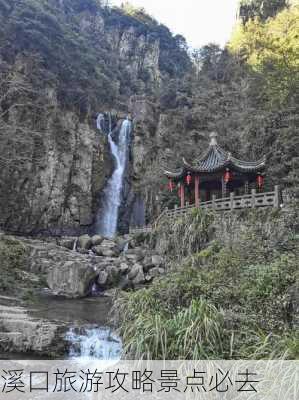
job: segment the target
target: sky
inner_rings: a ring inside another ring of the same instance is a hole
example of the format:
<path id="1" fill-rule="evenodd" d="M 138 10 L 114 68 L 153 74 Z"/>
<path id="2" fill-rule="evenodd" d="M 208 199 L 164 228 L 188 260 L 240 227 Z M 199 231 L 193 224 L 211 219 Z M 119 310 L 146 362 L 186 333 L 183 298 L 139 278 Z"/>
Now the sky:
<path id="1" fill-rule="evenodd" d="M 129 0 L 131 4 L 138 7 L 144 7 L 148 13 L 161 23 L 165 25 L 175 34 L 182 34 L 187 40 L 189 46 L 196 48 L 212 42 L 224 46 L 230 37 L 236 18 L 237 7 L 239 0 L 147 0 Z M 121 5 L 126 0 L 110 0 L 110 4 L 117 5 Z"/>

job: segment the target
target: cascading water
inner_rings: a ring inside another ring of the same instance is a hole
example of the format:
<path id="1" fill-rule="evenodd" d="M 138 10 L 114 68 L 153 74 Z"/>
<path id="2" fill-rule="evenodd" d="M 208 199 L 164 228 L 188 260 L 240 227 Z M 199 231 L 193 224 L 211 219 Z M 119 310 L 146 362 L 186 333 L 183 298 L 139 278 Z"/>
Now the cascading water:
<path id="1" fill-rule="evenodd" d="M 66 335 L 66 340 L 70 343 L 69 348 L 69 355 L 71 359 L 80 359 L 83 361 L 84 359 L 107 360 L 119 360 L 121 355 L 122 347 L 120 339 L 112 333 L 109 328 L 90 327 L 92 328 L 71 328 Z"/>
<path id="2" fill-rule="evenodd" d="M 118 143 L 115 143 L 112 136 L 112 130 L 111 117 L 109 114 L 109 128 L 108 139 L 111 152 L 115 161 L 115 169 L 104 191 L 103 204 L 102 208 L 97 220 L 97 229 L 98 233 L 106 237 L 110 237 L 111 238 L 115 236 L 117 229 L 119 207 L 121 203 L 124 173 L 126 168 L 129 145 L 132 128 L 132 124 L 127 118 L 122 124 L 119 134 Z M 104 114 L 99 114 L 97 121 L 97 128 L 103 130 Z"/>

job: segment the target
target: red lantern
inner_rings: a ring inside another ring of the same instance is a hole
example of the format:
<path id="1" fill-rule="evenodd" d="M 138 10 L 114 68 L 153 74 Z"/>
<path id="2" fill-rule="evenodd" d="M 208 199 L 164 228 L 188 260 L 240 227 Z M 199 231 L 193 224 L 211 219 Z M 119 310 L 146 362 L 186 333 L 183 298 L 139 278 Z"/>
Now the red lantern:
<path id="1" fill-rule="evenodd" d="M 170 179 L 168 183 L 168 187 L 169 191 L 171 191 L 172 192 L 174 188 L 174 184 L 172 180 Z"/>
<path id="2" fill-rule="evenodd" d="M 257 177 L 257 184 L 259 189 L 261 189 L 264 185 L 264 177 L 260 174 L 258 174 Z"/>
<path id="3" fill-rule="evenodd" d="M 185 180 L 186 180 L 187 185 L 189 186 L 190 185 L 192 181 L 192 177 L 190 172 L 188 172 L 188 173 Z"/>
<path id="4" fill-rule="evenodd" d="M 226 171 L 224 175 L 224 181 L 226 184 L 232 180 L 232 174 L 229 169 L 226 169 Z"/>

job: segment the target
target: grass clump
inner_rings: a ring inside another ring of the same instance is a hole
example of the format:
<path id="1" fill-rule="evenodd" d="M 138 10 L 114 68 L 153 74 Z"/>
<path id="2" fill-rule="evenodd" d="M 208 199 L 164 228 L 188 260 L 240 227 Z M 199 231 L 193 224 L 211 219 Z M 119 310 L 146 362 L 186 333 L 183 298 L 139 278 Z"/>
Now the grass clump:
<path id="1" fill-rule="evenodd" d="M 215 214 L 198 208 L 199 209 L 192 209 L 187 213 L 181 217 L 162 219 L 158 225 L 152 235 L 152 246 L 158 246 L 161 251 L 166 254 L 172 259 L 185 257 L 186 256 L 199 251 L 204 248 L 211 239 L 213 237 L 214 229 Z"/>
<path id="2" fill-rule="evenodd" d="M 20 241 L 9 236 L 4 236 L 0 238 L 0 291 L 6 292 L 11 290 L 15 285 L 18 278 L 18 270 L 22 269 L 24 265 L 26 251 L 24 245 Z"/>

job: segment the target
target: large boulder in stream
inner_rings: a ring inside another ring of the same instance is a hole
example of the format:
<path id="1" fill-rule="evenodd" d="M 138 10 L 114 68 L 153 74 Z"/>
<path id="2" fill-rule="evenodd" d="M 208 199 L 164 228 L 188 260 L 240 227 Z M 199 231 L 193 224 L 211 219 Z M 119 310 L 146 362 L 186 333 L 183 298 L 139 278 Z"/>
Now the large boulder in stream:
<path id="1" fill-rule="evenodd" d="M 86 234 L 79 237 L 78 242 L 78 247 L 79 249 L 88 250 L 91 248 L 92 244 L 92 240 L 90 236 Z"/>
<path id="2" fill-rule="evenodd" d="M 105 240 L 102 241 L 101 244 L 94 247 L 92 248 L 93 252 L 99 256 L 112 257 L 118 257 L 120 253 L 119 247 L 117 245 L 114 241 L 105 239 Z"/>
<path id="3" fill-rule="evenodd" d="M 78 261 L 74 260 L 66 261 L 60 264 L 58 264 L 50 270 L 47 276 L 47 282 L 54 295 L 59 295 L 71 298 L 78 298 L 87 296 L 90 293 L 92 284 L 95 280 L 98 274 L 97 270 L 86 260 L 79 259 Z"/>

